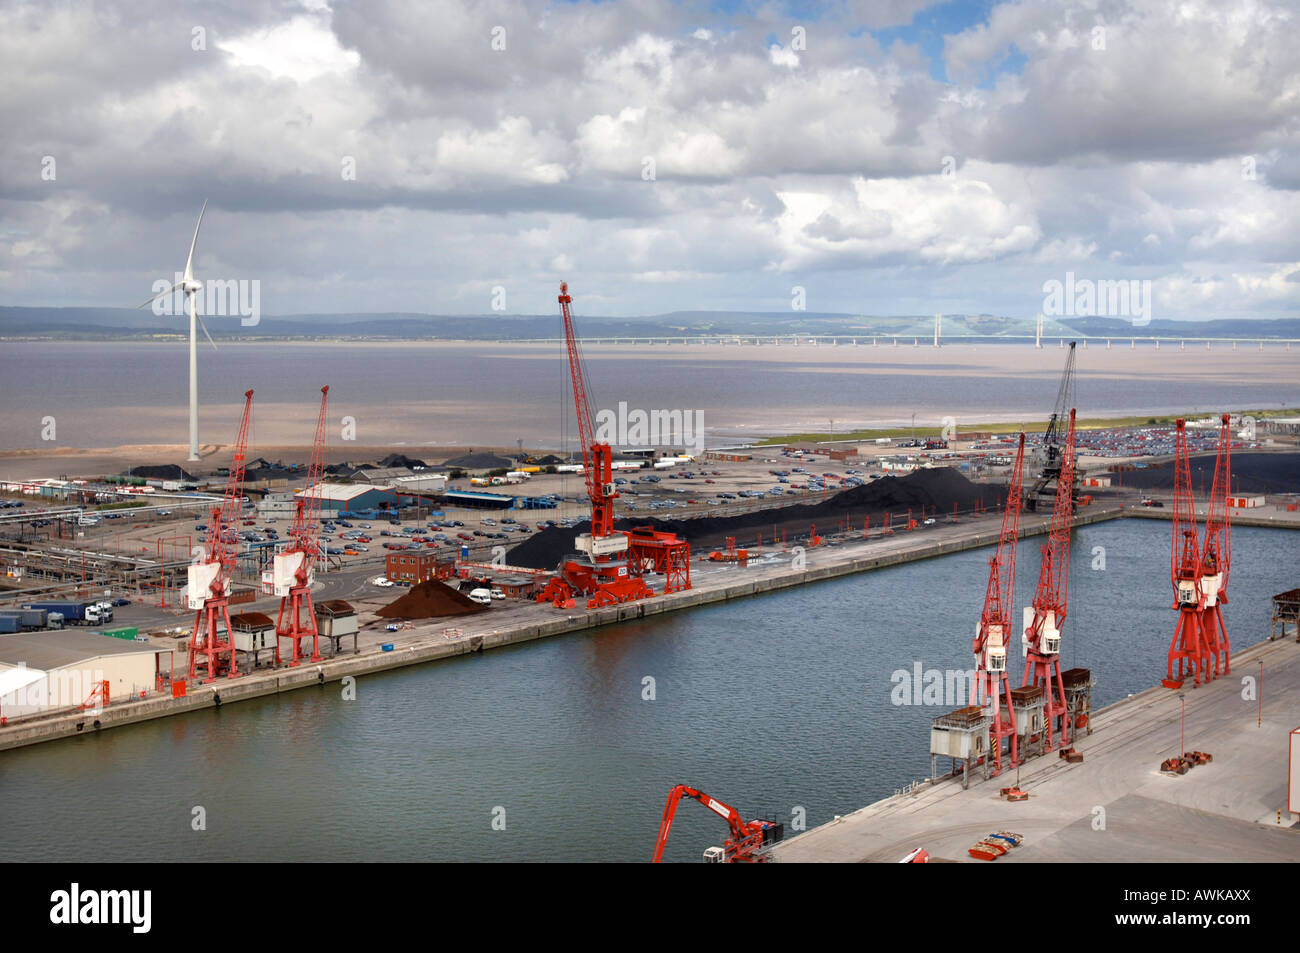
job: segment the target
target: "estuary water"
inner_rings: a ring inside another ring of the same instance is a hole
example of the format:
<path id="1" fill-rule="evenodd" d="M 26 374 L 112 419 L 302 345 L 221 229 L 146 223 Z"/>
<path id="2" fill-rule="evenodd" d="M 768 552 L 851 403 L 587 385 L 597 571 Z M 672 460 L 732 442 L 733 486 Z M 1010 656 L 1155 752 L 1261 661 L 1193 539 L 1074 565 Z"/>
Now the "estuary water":
<path id="1" fill-rule="evenodd" d="M 893 704 L 896 671 L 965 669 L 987 578 L 987 548 L 593 631 L 362 678 L 351 701 L 336 684 L 0 754 L 0 860 L 648 861 L 668 789 L 686 782 L 736 806 L 749 817 L 767 811 L 791 824 L 801 812 L 810 828 L 929 775 L 928 723 L 946 708 Z M 1093 668 L 1097 707 L 1158 683 L 1174 624 L 1168 575 L 1169 524 L 1126 519 L 1079 529 L 1071 553 L 1071 611 L 1064 631 L 1063 662 Z M 1235 648 L 1267 638 L 1272 594 L 1296 586 L 1300 532 L 1239 528 L 1233 531 L 1232 602 L 1224 612 Z M 680 809 L 664 859 L 697 862 L 704 847 L 720 842 L 725 826 L 711 813 L 690 802 Z M 1032 596 L 1041 538 L 1020 545 L 1016 605 Z M 1017 651 L 1012 653 L 1013 684 L 1024 670 Z M 1241 718 L 1254 721 L 1254 702 L 1242 702 Z M 194 830 L 200 808 L 206 830 Z"/>
<path id="2" fill-rule="evenodd" d="M 909 423 L 936 426 L 948 415 L 960 423 L 983 420 L 1046 421 L 1055 402 L 1065 351 L 1028 345 L 955 345 L 950 347 L 587 346 L 585 360 L 593 409 L 628 407 L 702 412 L 709 447 L 770 434 Z M 314 431 L 321 385 L 330 384 L 331 417 L 351 417 L 357 446 L 478 446 L 551 448 L 561 446 L 573 409 L 565 352 L 561 346 L 432 342 L 388 343 L 267 343 L 224 343 L 215 351 L 205 344 L 199 355 L 200 436 L 203 444 L 232 442 L 246 389 L 255 390 L 251 447 L 308 444 Z M 188 443 L 188 363 L 186 346 L 178 343 L 0 342 L 0 449 L 111 446 Z M 1083 417 L 1295 406 L 1300 403 L 1300 381 L 1289 353 L 1274 344 L 1269 350 L 1111 350 L 1096 346 L 1079 354 L 1075 401 Z M 48 417 L 58 425 L 51 441 Z"/>

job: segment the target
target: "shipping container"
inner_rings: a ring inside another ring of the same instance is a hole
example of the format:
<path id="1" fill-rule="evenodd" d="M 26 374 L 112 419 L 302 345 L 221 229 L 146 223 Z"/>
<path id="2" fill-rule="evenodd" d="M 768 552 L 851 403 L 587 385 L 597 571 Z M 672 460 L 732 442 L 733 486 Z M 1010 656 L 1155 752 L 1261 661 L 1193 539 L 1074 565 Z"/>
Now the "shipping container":
<path id="1" fill-rule="evenodd" d="M 48 613 L 55 612 L 61 614 L 65 622 L 83 622 L 85 618 L 86 603 L 66 601 L 60 602 L 46 602 L 23 604 L 24 609 L 37 609 L 44 610 Z"/>
<path id="2" fill-rule="evenodd" d="M 47 612 L 42 609 L 5 609 L 0 611 L 0 615 L 17 618 L 20 628 L 27 630 L 37 630 L 45 628 L 47 624 Z"/>

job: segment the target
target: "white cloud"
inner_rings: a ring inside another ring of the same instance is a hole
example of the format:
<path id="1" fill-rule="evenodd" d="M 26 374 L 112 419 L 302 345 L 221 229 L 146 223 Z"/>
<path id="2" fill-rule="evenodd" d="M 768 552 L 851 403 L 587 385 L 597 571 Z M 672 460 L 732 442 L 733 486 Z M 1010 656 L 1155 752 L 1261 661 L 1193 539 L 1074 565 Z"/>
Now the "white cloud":
<path id="1" fill-rule="evenodd" d="M 342 48 L 327 23 L 316 17 L 303 15 L 279 24 L 254 30 L 227 40 L 220 40 L 214 45 L 230 54 L 237 66 L 266 69 L 273 77 L 285 77 L 304 83 L 326 73 L 344 73 L 357 67 L 360 62 L 359 53 Z"/>
<path id="2" fill-rule="evenodd" d="M 769 61 L 775 65 L 793 68 L 798 66 L 800 61 L 798 56 L 793 50 L 784 48 L 779 44 L 773 44 L 769 49 Z"/>
<path id="3" fill-rule="evenodd" d="M 868 288 L 874 311 L 1033 311 L 1045 273 L 1088 264 L 1163 282 L 1167 316 L 1296 313 L 1294 222 L 1300 218 L 1300 63 L 1295 9 L 1272 0 L 1014 0 L 993 5 L 985 23 L 943 41 L 949 83 L 933 79 L 923 43 L 896 41 L 887 49 L 862 28 L 908 24 L 925 0 L 829 3 L 818 20 L 793 20 L 774 4 L 708 16 L 673 2 L 540 4 L 529 0 L 377 0 L 373 4 L 216 6 L 205 15 L 210 51 L 190 49 L 193 13 L 159 1 L 51 7 L 19 0 L 0 7 L 0 223 L 0 278 L 6 303 L 97 304 L 141 301 L 208 194 L 205 253 L 211 266 L 265 276 L 265 311 L 280 293 L 297 309 L 451 310 L 480 305 L 481 289 L 510 278 L 512 308 L 546 308 L 558 270 L 568 271 L 614 314 L 788 303 L 789 272 L 818 285 L 818 308 L 858 311 Z M 991 76 L 1013 46 L 1025 56 L 1023 71 Z M 788 50 L 793 25 L 807 29 L 808 50 Z M 58 159 L 57 182 L 39 178 L 42 156 Z M 506 27 L 506 50 L 490 48 L 493 26 Z M 1093 49 L 1092 26 L 1105 24 L 1105 50 Z M 355 160 L 355 179 L 339 175 L 344 156 Z M 644 157 L 655 159 L 655 181 L 642 179 Z M 1255 178 L 1243 174 L 1245 157 L 1257 157 Z M 955 177 L 937 174 L 951 157 Z"/>
<path id="4" fill-rule="evenodd" d="M 852 265 L 882 260 L 917 262 L 934 266 L 986 261 L 1033 248 L 1041 232 L 1031 211 L 998 195 L 988 183 L 964 176 L 955 180 L 937 177 L 906 179 L 853 179 L 851 193 L 779 193 L 786 210 L 776 221 L 784 253 L 780 266 L 785 271 L 824 264 Z"/>

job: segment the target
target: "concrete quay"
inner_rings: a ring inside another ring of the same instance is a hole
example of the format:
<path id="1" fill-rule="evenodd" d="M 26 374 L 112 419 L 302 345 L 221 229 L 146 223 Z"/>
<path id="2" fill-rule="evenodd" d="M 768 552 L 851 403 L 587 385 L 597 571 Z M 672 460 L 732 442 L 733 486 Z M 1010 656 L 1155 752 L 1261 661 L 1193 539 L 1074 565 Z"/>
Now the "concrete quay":
<path id="1" fill-rule="evenodd" d="M 488 613 L 449 620 L 431 620 L 397 632 L 363 632 L 360 654 L 346 654 L 293 668 L 260 668 L 234 679 L 220 678 L 209 684 L 191 683 L 185 698 L 153 693 L 143 699 L 116 701 L 98 713 L 67 711 L 12 721 L 0 729 L 1 750 L 224 705 L 402 667 L 434 661 L 625 621 L 754 595 L 990 545 L 997 540 L 1001 518 L 995 513 L 953 524 L 943 523 L 882 537 L 877 529 L 869 539 L 849 538 L 802 551 L 803 567 L 797 568 L 793 548 L 771 563 L 753 560 L 746 566 L 712 564 L 697 558 L 692 564 L 693 589 L 597 610 L 569 610 L 566 614 L 547 604 L 527 603 L 493 607 Z M 1121 517 L 1122 507 L 1094 505 L 1077 513 L 1075 526 Z M 1046 533 L 1051 514 L 1024 514 L 1019 531 L 1022 537 Z M 383 642 L 393 643 L 393 651 L 379 651 Z"/>
<path id="2" fill-rule="evenodd" d="M 1053 753 L 1031 759 L 986 781 L 977 768 L 965 790 L 959 778 L 945 778 L 875 803 L 776 845 L 772 858 L 782 862 L 897 862 L 917 847 L 923 847 L 934 861 L 989 863 L 969 857 L 967 850 L 986 835 L 1003 829 L 1024 835 L 1024 841 L 993 863 L 1050 862 L 1300 862 L 1300 818 L 1287 812 L 1288 736 L 1300 723 L 1300 643 L 1280 638 L 1243 649 L 1231 658 L 1231 674 L 1194 689 L 1188 681 L 1181 692 L 1156 686 L 1094 712 L 1092 732 L 1072 741 L 1085 761 L 1070 765 Z M 1211 753 L 1213 760 L 1180 776 L 1159 771 L 1160 762 L 1179 753 L 1183 698 L 1186 702 L 1185 749 Z M 1016 784 L 1030 795 L 1027 801 L 1009 802 L 999 797 L 1000 788 Z M 1253 678 L 1261 696 L 1244 698 L 1243 678 Z"/>

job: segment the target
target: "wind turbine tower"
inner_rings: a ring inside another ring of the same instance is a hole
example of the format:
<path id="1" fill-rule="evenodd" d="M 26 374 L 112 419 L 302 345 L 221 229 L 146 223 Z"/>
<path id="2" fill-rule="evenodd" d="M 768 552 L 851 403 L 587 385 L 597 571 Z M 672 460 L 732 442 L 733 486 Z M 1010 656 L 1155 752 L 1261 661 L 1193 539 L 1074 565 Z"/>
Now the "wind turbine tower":
<path id="1" fill-rule="evenodd" d="M 207 204 L 205 200 L 198 219 L 182 280 L 171 287 L 155 295 L 138 307 L 144 308 L 165 295 L 171 294 L 180 288 L 186 296 L 189 315 L 189 407 L 190 445 L 188 461 L 199 461 L 197 366 L 197 327 L 201 328 L 215 350 L 216 346 L 202 320 L 196 315 L 195 295 L 203 290 L 203 285 L 193 277 L 193 257 L 202 220 Z"/>

